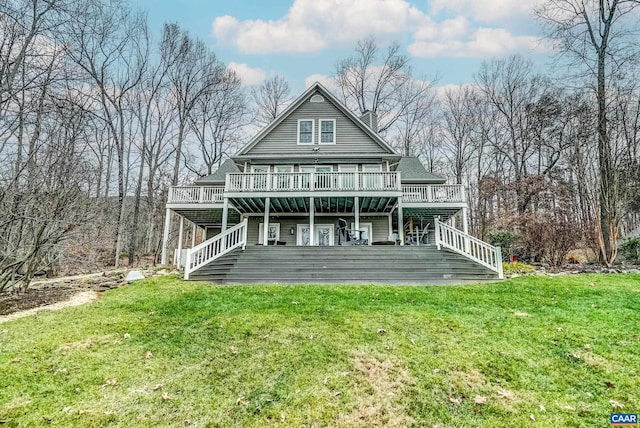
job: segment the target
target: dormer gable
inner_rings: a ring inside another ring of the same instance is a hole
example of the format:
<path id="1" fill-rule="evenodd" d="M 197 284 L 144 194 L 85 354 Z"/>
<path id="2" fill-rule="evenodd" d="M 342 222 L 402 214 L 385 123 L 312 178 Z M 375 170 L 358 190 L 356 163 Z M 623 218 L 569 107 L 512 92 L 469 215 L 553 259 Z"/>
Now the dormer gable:
<path id="1" fill-rule="evenodd" d="M 276 119 L 257 134 L 235 157 L 268 156 L 302 156 L 314 154 L 337 155 L 396 155 L 394 151 L 381 137 L 350 111 L 325 88 L 321 84 L 316 82 L 299 97 L 280 115 Z"/>

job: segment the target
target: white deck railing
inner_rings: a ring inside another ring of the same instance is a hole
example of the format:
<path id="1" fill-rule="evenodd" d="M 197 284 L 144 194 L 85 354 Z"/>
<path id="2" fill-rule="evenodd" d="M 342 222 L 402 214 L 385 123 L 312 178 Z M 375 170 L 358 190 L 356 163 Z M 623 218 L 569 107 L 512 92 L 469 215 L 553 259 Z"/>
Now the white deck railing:
<path id="1" fill-rule="evenodd" d="M 495 247 L 483 241 L 445 224 L 435 218 L 435 242 L 439 250 L 442 246 L 462 255 L 479 264 L 484 266 L 497 273 L 500 279 L 503 279 L 502 255 L 500 247 Z"/>
<path id="2" fill-rule="evenodd" d="M 169 189 L 168 204 L 201 204 L 222 203 L 225 191 L 242 193 L 249 192 L 294 192 L 317 191 L 400 191 L 399 178 L 396 172 L 383 173 L 374 172 L 351 173 L 282 173 L 228 174 L 226 189 L 222 186 L 174 186 Z M 464 185 L 402 185 L 403 202 L 449 203 L 462 203 L 466 201 Z"/>
<path id="3" fill-rule="evenodd" d="M 281 192 L 314 191 L 401 191 L 400 178 L 400 172 L 297 172 L 293 173 L 227 173 L 225 191 L 230 192 Z"/>
<path id="4" fill-rule="evenodd" d="M 236 248 L 242 247 L 244 251 L 247 241 L 248 221 L 246 218 L 243 222 L 209 239 L 197 246 L 187 251 L 185 264 L 184 279 L 189 279 L 189 275 L 196 270 L 211 262 Z"/>
<path id="5" fill-rule="evenodd" d="M 459 185 L 402 185 L 403 198 L 403 202 L 466 202 L 464 185 Z"/>
<path id="6" fill-rule="evenodd" d="M 223 202 L 224 186 L 174 186 L 169 188 L 168 203 L 198 203 L 202 204 L 207 203 L 216 203 Z"/>

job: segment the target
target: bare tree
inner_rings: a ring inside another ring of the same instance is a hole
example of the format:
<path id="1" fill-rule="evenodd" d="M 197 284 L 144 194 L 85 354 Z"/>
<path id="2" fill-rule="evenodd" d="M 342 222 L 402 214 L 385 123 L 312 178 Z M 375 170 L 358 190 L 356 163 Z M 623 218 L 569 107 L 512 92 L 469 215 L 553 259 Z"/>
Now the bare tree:
<path id="1" fill-rule="evenodd" d="M 218 82 L 197 101 L 189 116 L 189 125 L 199 144 L 199 150 L 195 156 L 197 160 L 191 164 L 187 164 L 187 167 L 201 176 L 211 174 L 215 165 L 219 163 L 224 155 L 229 153 L 240 139 L 240 131 L 247 121 L 248 110 L 245 96 L 242 88 L 240 79 L 234 71 L 227 68 L 219 68 L 219 76 L 214 79 Z M 201 167 L 204 162 L 204 171 Z"/>
<path id="2" fill-rule="evenodd" d="M 82 18 L 69 20 L 66 28 L 69 35 L 67 53 L 82 70 L 95 88 L 97 101 L 102 109 L 101 115 L 105 125 L 110 129 L 117 157 L 118 173 L 118 211 L 113 255 L 115 266 L 119 265 L 119 257 L 122 245 L 122 231 L 124 220 L 124 202 L 127 191 L 127 148 L 131 143 L 127 138 L 127 126 L 129 122 L 125 116 L 129 111 L 126 105 L 127 95 L 136 88 L 141 79 L 148 60 L 148 36 L 146 23 L 143 15 L 131 13 L 124 3 L 119 2 L 104 3 L 99 0 L 94 0 L 89 2 L 79 3 L 75 15 Z"/>
<path id="3" fill-rule="evenodd" d="M 176 24 L 165 24 L 161 45 L 161 58 L 167 65 L 171 97 L 177 120 L 177 132 L 175 144 L 175 158 L 172 185 L 177 185 L 183 160 L 183 146 L 189 130 L 189 119 L 192 112 L 199 100 L 213 90 L 218 81 L 222 65 L 202 41 L 191 38 L 187 32 L 183 30 Z"/>
<path id="4" fill-rule="evenodd" d="M 619 233 L 619 226 L 622 215 L 620 192 L 620 182 L 614 163 L 612 144 L 608 121 L 610 112 L 608 102 L 614 81 L 624 78 L 624 72 L 631 64 L 635 64 L 640 54 L 640 31 L 640 0 L 548 0 L 536 11 L 548 35 L 558 45 L 560 57 L 572 66 L 572 70 L 579 70 L 594 94 L 597 102 L 597 146 L 600 184 L 599 195 L 599 220 L 597 224 L 601 261 L 610 266 L 615 259 L 617 251 L 616 243 Z"/>
<path id="5" fill-rule="evenodd" d="M 290 90 L 289 85 L 284 77 L 277 75 L 265 80 L 260 86 L 251 88 L 251 97 L 256 106 L 256 120 L 258 124 L 263 126 L 272 122 L 283 110 L 290 101 Z"/>
<path id="6" fill-rule="evenodd" d="M 416 156 L 421 154 L 424 150 L 424 146 L 425 142 L 422 138 L 424 134 L 424 130 L 430 126 L 435 120 L 435 110 L 436 104 L 435 95 L 433 89 L 433 82 L 417 80 L 411 80 L 399 89 L 398 97 L 402 106 L 402 112 L 399 116 L 393 127 L 395 134 L 396 145 L 403 156 Z"/>
<path id="7" fill-rule="evenodd" d="M 442 115 L 443 121 L 441 134 L 444 147 L 444 155 L 447 159 L 457 184 L 462 184 L 464 175 L 469 169 L 470 163 L 474 155 L 478 153 L 478 142 L 483 140 L 476 138 L 479 126 L 478 107 L 480 100 L 479 96 L 472 87 L 465 86 L 458 89 L 447 89 L 442 100 Z"/>
<path id="8" fill-rule="evenodd" d="M 357 42 L 353 56 L 338 61 L 336 65 L 334 79 L 343 100 L 349 107 L 363 114 L 369 111 L 377 114 L 378 124 L 378 132 L 385 133 L 398 119 L 404 112 L 406 107 L 403 103 L 402 90 L 411 79 L 411 69 L 408 57 L 400 53 L 400 44 L 392 43 L 385 51 L 381 52 L 374 38 L 368 37 Z"/>

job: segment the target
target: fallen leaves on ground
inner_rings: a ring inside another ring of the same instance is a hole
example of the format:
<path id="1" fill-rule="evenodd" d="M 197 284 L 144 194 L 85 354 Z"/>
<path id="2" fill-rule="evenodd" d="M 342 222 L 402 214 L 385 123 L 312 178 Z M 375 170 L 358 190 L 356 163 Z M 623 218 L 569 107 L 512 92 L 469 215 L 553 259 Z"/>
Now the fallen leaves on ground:
<path id="1" fill-rule="evenodd" d="M 117 380 L 113 379 L 106 379 L 105 382 L 101 387 L 112 386 L 116 386 L 117 384 Z"/>
<path id="2" fill-rule="evenodd" d="M 165 401 L 172 399 L 171 398 L 167 392 L 163 392 L 162 395 L 162 399 Z"/>
<path id="3" fill-rule="evenodd" d="M 146 351 L 144 354 L 145 359 L 150 359 L 153 355 L 151 351 Z"/>
<path id="4" fill-rule="evenodd" d="M 385 329 L 380 328 L 380 329 L 377 330 L 377 333 L 380 334 L 384 334 L 388 331 Z"/>
<path id="5" fill-rule="evenodd" d="M 498 396 L 501 398 L 510 399 L 508 400 L 513 400 L 515 399 L 515 395 L 512 391 L 500 389 L 500 390 L 497 391 Z"/>
<path id="6" fill-rule="evenodd" d="M 487 402 L 487 398 L 483 396 L 478 395 L 474 398 L 474 402 L 477 404 L 484 404 Z"/>
<path id="7" fill-rule="evenodd" d="M 236 401 L 236 405 L 246 405 L 247 403 L 244 396 L 239 396 Z"/>
<path id="8" fill-rule="evenodd" d="M 460 404 L 462 400 L 459 398 L 449 396 L 448 399 L 451 403 L 456 404 Z"/>
<path id="9" fill-rule="evenodd" d="M 615 400 L 610 400 L 609 402 L 612 406 L 614 410 L 621 409 L 624 407 L 621 403 Z"/>

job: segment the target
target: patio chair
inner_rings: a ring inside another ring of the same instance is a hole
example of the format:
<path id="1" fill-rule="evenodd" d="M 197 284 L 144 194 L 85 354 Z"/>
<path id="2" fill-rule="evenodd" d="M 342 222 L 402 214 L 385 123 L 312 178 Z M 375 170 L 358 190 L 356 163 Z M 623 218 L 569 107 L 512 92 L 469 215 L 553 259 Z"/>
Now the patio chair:
<path id="1" fill-rule="evenodd" d="M 338 220 L 338 226 L 337 230 L 338 234 L 338 245 L 368 245 L 368 239 L 362 239 L 362 230 L 347 229 L 347 220 L 340 218 Z"/>

